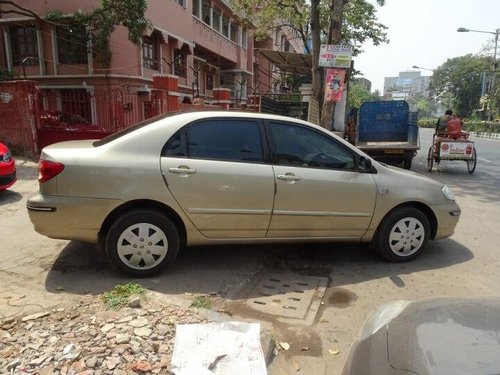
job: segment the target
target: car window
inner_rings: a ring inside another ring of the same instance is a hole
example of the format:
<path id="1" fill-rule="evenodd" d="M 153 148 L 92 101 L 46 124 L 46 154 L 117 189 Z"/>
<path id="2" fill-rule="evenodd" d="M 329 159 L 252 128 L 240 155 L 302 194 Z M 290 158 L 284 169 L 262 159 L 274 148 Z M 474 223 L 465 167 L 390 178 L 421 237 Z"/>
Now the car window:
<path id="1" fill-rule="evenodd" d="M 167 156 L 180 157 L 185 157 L 188 155 L 187 152 L 186 133 L 185 129 L 183 129 L 170 138 L 170 139 L 167 143 L 161 155 Z"/>
<path id="2" fill-rule="evenodd" d="M 219 160 L 249 162 L 263 162 L 264 158 L 259 122 L 255 120 L 229 119 L 214 119 L 208 120 L 200 121 L 186 128 L 185 133 L 187 148 L 187 155 L 192 158 L 198 158 Z M 181 154 L 185 152 L 182 148 L 184 143 L 183 135 L 179 133 L 178 138 L 173 138 L 167 153 L 174 152 L 175 146 L 178 142 L 178 153 Z"/>
<path id="3" fill-rule="evenodd" d="M 355 164 L 353 154 L 336 141 L 314 130 L 305 127 L 282 123 L 270 122 L 269 127 L 273 140 L 278 163 L 282 165 L 331 169 L 353 169 Z"/>

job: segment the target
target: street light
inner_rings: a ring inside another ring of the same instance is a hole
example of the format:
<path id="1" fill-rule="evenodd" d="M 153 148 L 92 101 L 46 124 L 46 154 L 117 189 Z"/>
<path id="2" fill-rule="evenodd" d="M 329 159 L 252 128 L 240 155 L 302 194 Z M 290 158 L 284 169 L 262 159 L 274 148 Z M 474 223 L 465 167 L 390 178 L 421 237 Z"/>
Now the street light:
<path id="1" fill-rule="evenodd" d="M 474 32 L 491 34 L 495 36 L 495 42 L 493 60 L 493 69 L 490 87 L 489 88 L 489 99 L 493 105 L 495 98 L 495 94 L 494 90 L 496 74 L 497 58 L 496 59 L 497 53 L 498 41 L 500 32 L 500 28 L 498 28 L 494 31 L 488 31 L 476 30 L 468 29 L 463 27 L 459 27 L 456 32 Z M 492 107 L 489 114 L 489 120 L 492 121 Z"/>
<path id="2" fill-rule="evenodd" d="M 414 65 L 412 68 L 416 69 L 425 70 L 429 71 L 434 72 L 434 69 L 427 68 Z"/>

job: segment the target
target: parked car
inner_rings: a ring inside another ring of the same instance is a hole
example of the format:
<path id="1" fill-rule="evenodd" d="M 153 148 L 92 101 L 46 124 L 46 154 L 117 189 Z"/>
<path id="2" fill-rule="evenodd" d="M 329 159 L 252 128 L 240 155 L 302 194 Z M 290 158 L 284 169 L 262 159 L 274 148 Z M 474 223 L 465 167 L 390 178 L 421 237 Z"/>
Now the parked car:
<path id="1" fill-rule="evenodd" d="M 66 128 L 73 127 L 79 127 L 91 125 L 91 122 L 81 116 L 77 114 L 67 112 L 59 111 L 44 111 L 40 116 L 40 125 L 46 127 L 62 127 Z"/>
<path id="2" fill-rule="evenodd" d="M 439 298 L 416 301 L 396 301 L 381 306 L 369 315 L 351 349 L 343 371 L 344 375 L 439 374 L 482 374 L 500 374 L 500 298 Z"/>
<path id="3" fill-rule="evenodd" d="M 15 162 L 10 151 L 4 143 L 0 142 L 0 191 L 8 188 L 13 185 L 16 181 L 16 169 Z"/>
<path id="4" fill-rule="evenodd" d="M 301 120 L 268 114 L 207 111 L 170 115 L 148 120 L 98 141 L 75 141 L 59 143 L 43 148 L 39 164 L 40 193 L 28 200 L 27 207 L 36 231 L 49 237 L 102 243 L 112 264 L 129 275 L 142 276 L 155 274 L 172 262 L 184 245 L 307 241 L 369 241 L 383 257 L 391 261 L 406 261 L 416 257 L 430 239 L 438 239 L 452 235 L 460 214 L 460 209 L 448 187 L 420 175 L 379 164 L 347 142 L 322 128 Z"/>

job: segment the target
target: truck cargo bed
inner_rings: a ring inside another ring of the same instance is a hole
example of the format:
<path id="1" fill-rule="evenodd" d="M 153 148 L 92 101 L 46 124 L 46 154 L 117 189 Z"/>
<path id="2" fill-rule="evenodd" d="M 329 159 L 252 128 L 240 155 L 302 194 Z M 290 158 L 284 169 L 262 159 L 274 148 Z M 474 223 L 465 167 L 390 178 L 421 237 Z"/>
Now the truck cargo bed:
<path id="1" fill-rule="evenodd" d="M 418 150 L 419 148 L 417 144 L 413 144 L 408 142 L 392 142 L 390 141 L 386 142 L 382 142 L 379 141 L 375 142 L 359 142 L 357 147 L 362 150 L 379 150 L 388 149 L 411 150 Z"/>

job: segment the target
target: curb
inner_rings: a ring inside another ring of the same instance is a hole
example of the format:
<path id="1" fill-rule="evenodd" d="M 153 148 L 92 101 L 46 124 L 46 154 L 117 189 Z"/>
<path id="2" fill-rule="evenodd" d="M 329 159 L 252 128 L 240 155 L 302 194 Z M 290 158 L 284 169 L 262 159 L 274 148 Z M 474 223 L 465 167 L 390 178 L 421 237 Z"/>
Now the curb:
<path id="1" fill-rule="evenodd" d="M 496 133 L 480 132 L 478 133 L 474 132 L 473 132 L 468 133 L 472 136 L 480 138 L 499 139 L 500 139 L 500 133 Z"/>

